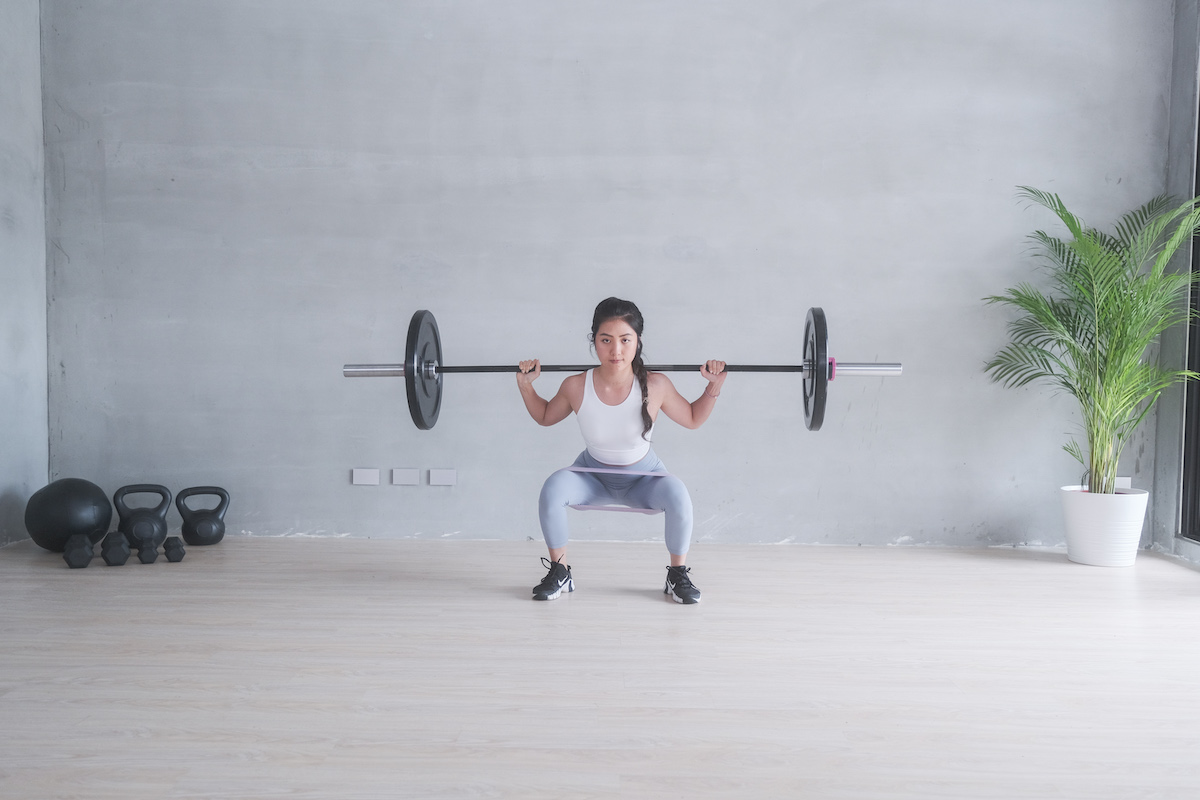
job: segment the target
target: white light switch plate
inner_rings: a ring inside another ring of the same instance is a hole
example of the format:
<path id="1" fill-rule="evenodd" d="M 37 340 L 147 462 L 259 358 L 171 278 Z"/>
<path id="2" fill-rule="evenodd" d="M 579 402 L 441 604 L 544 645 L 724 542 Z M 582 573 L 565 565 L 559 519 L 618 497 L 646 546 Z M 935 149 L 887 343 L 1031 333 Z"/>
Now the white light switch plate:
<path id="1" fill-rule="evenodd" d="M 434 486 L 451 486 L 456 485 L 456 470 L 452 469 L 429 469 L 429 485 Z"/>
<path id="2" fill-rule="evenodd" d="M 420 470 L 415 468 L 396 468 L 392 470 L 391 485 L 420 485 Z"/>
<path id="3" fill-rule="evenodd" d="M 352 470 L 352 483 L 355 485 L 379 485 L 380 481 L 380 469 L 356 468 Z"/>

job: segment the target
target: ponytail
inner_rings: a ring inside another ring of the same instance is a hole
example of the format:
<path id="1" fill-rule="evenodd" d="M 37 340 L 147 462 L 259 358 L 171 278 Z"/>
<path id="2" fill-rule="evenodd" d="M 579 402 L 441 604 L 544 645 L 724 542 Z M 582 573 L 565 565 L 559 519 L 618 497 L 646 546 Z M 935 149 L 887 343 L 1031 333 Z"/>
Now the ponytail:
<path id="1" fill-rule="evenodd" d="M 654 424 L 648 409 L 648 371 L 642 357 L 642 342 L 639 335 L 637 353 L 631 365 L 640 387 L 642 400 L 641 407 L 641 415 L 643 424 L 642 439 L 648 441 L 647 437 Z"/>

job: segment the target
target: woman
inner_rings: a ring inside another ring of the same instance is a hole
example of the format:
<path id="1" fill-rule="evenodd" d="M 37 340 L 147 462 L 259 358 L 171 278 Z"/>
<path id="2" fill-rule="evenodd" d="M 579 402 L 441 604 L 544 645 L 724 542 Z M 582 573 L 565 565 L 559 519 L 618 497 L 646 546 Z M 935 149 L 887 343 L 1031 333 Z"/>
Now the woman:
<path id="1" fill-rule="evenodd" d="M 709 360 L 699 373 L 710 383 L 695 402 L 685 401 L 665 374 L 648 372 L 642 358 L 643 317 L 634 303 L 610 296 L 595 308 L 590 339 L 600 363 L 595 369 L 566 378 L 553 398 L 547 401 L 539 396 L 532 385 L 540 374 L 539 360 L 521 360 L 517 380 L 526 408 L 535 421 L 544 426 L 557 424 L 575 412 L 586 446 L 571 468 L 556 471 L 544 484 L 539 501 L 540 522 L 550 557 L 542 559 L 549 572 L 533 591 L 534 600 L 552 600 L 575 589 L 570 568 L 565 562 L 568 534 L 566 508 L 573 505 L 615 504 L 665 511 L 665 537 L 670 559 L 664 592 L 680 603 L 698 603 L 702 594 L 691 581 L 685 563 L 692 530 L 692 505 L 686 488 L 678 478 L 669 475 L 651 448 L 653 428 L 659 411 L 685 428 L 696 429 L 709 417 L 726 376 L 724 361 Z M 664 473 L 662 478 L 643 473 Z"/>

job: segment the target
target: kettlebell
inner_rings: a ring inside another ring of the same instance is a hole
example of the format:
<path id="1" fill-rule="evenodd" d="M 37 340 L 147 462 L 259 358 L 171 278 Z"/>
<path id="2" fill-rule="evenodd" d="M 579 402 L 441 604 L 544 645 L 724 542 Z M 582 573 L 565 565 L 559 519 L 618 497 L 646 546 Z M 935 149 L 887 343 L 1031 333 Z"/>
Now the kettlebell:
<path id="1" fill-rule="evenodd" d="M 172 497 L 171 492 L 164 486 L 152 484 L 139 484 L 122 487 L 114 493 L 113 504 L 117 510 L 119 517 L 118 531 L 124 534 L 131 547 L 137 549 L 150 548 L 156 551 L 166 538 L 168 530 L 166 518 Z M 153 508 L 127 506 L 124 499 L 127 494 L 153 493 L 161 495 L 162 501 Z"/>
<path id="2" fill-rule="evenodd" d="M 199 486 L 185 489 L 179 492 L 176 498 L 176 505 L 183 519 L 182 534 L 184 541 L 190 545 L 212 545 L 221 541 L 225 532 L 225 525 L 223 519 L 230 501 L 229 493 L 223 488 L 212 486 Z M 185 499 L 197 495 L 211 495 L 220 497 L 219 505 L 213 509 L 200 509 L 194 510 L 186 506 Z"/>

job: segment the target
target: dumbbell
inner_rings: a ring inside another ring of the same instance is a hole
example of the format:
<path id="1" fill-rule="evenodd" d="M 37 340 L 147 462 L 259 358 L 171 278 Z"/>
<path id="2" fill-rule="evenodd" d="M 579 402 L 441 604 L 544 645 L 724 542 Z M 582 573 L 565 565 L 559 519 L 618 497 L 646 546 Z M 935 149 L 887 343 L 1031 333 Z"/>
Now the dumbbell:
<path id="1" fill-rule="evenodd" d="M 94 556 L 94 542 L 87 534 L 76 534 L 69 537 L 64 548 L 63 557 L 68 566 L 73 569 L 86 568 Z"/>
<path id="2" fill-rule="evenodd" d="M 131 553 L 131 549 L 125 535 L 114 531 L 107 536 L 102 547 L 102 556 L 108 566 L 120 566 L 126 563 Z M 182 540 L 178 537 L 168 537 L 163 543 L 163 552 L 169 562 L 176 563 L 182 560 L 186 553 Z M 158 549 L 147 543 L 138 552 L 139 560 L 143 563 L 153 563 L 157 560 Z"/>
<path id="3" fill-rule="evenodd" d="M 101 555 L 105 563 L 109 566 L 123 566 L 127 561 L 131 552 L 129 544 L 125 535 L 117 530 L 108 534 L 104 539 L 101 548 Z"/>
<path id="4" fill-rule="evenodd" d="M 183 541 L 178 537 L 171 536 L 167 538 L 164 543 L 163 550 L 168 561 L 173 563 L 181 561 L 184 557 L 186 553 Z"/>

